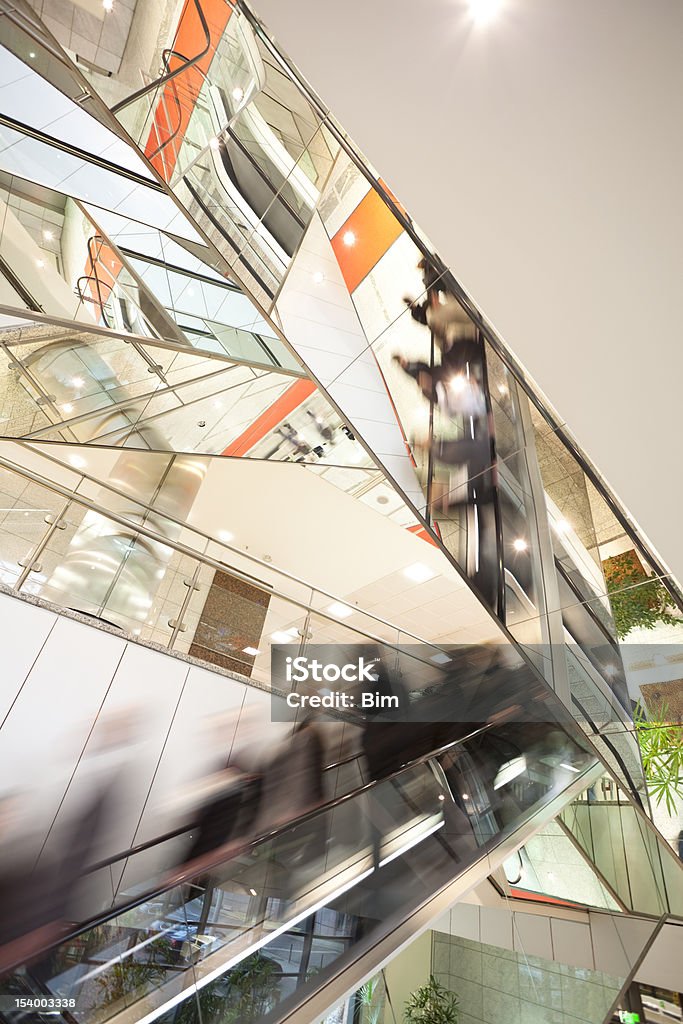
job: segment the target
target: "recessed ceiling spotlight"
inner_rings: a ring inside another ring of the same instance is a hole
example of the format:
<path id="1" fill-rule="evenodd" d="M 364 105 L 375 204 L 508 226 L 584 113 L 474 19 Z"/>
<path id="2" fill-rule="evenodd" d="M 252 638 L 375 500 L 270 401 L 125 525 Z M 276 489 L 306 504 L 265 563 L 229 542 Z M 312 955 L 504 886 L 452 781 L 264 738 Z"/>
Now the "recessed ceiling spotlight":
<path id="1" fill-rule="evenodd" d="M 324 275 L 321 271 L 317 271 L 312 274 L 312 279 L 315 284 L 321 284 L 324 280 Z"/>
<path id="2" fill-rule="evenodd" d="M 86 467 L 86 460 L 81 456 L 74 454 L 69 457 L 69 462 L 74 468 L 79 469 Z"/>
<path id="3" fill-rule="evenodd" d="M 351 230 L 347 230 L 344 234 L 342 239 L 345 246 L 351 247 L 355 244 L 357 239 L 355 233 Z"/>
<path id="4" fill-rule="evenodd" d="M 72 403 L 66 403 L 62 405 L 62 411 L 68 414 L 72 413 L 74 408 Z"/>
<path id="5" fill-rule="evenodd" d="M 43 237 L 45 241 L 51 241 L 54 239 L 54 235 L 52 231 L 47 229 L 46 229 L 44 230 L 43 231 Z"/>
<path id="6" fill-rule="evenodd" d="M 271 634 L 271 639 L 274 643 L 279 644 L 285 644 L 290 642 L 293 638 L 288 631 L 277 630 Z"/>
<path id="7" fill-rule="evenodd" d="M 237 102 L 241 102 L 244 97 L 244 90 L 238 86 L 233 89 L 231 94 L 233 99 Z"/>
<path id="8" fill-rule="evenodd" d="M 347 605 L 340 602 L 333 602 L 327 609 L 328 613 L 337 618 L 342 619 L 349 617 L 354 613 L 354 610 Z"/>
<path id="9" fill-rule="evenodd" d="M 499 12 L 502 6 L 502 0 L 469 0 L 469 4 L 470 12 L 473 18 L 477 23 L 484 24 L 489 22 L 494 19 Z"/>
<path id="10" fill-rule="evenodd" d="M 554 528 L 558 534 L 564 534 L 568 532 L 571 527 L 569 522 L 564 519 L 560 519 L 554 523 Z"/>
<path id="11" fill-rule="evenodd" d="M 518 552 L 522 552 L 527 550 L 528 545 L 525 539 L 521 538 L 516 538 L 513 543 L 514 550 Z"/>
<path id="12" fill-rule="evenodd" d="M 36 262 L 36 266 L 38 269 L 42 269 L 45 267 L 45 263 L 43 259 L 38 259 L 34 262 Z"/>
<path id="13" fill-rule="evenodd" d="M 33 59 L 36 57 L 36 53 L 34 51 L 30 51 L 32 52 L 29 52 L 29 56 L 32 60 Z"/>
<path id="14" fill-rule="evenodd" d="M 403 569 L 403 574 L 414 582 L 420 583 L 425 582 L 433 578 L 436 574 L 427 566 L 419 562 L 411 565 Z"/>
<path id="15" fill-rule="evenodd" d="M 209 146 L 214 150 L 218 150 L 220 147 L 220 140 L 216 135 L 209 140 Z"/>
<path id="16" fill-rule="evenodd" d="M 234 535 L 230 531 L 224 530 L 220 530 L 217 535 L 219 541 L 225 543 L 229 543 L 234 539 Z"/>
<path id="17" fill-rule="evenodd" d="M 106 12 L 112 12 L 114 5 L 113 0 L 102 0 L 102 6 Z"/>
<path id="18" fill-rule="evenodd" d="M 71 383 L 73 387 L 79 389 L 84 387 L 85 382 L 83 378 L 79 376 L 73 377 Z"/>

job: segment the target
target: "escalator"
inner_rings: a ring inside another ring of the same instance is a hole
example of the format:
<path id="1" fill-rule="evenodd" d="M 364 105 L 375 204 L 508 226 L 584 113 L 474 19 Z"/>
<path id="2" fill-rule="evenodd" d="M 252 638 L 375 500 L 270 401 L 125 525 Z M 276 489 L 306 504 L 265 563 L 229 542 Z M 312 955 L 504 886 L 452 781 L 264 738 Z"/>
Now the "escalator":
<path id="1" fill-rule="evenodd" d="M 276 1022 L 300 1012 L 317 1013 L 355 985 L 362 974 L 405 941 L 406 932 L 427 922 L 473 885 L 575 795 L 595 782 L 604 769 L 540 683 L 530 702 L 523 701 L 519 676 L 515 693 L 498 674 L 497 691 L 508 704 L 508 721 L 497 711 L 495 723 L 431 722 L 370 722 L 364 739 L 365 763 L 375 777 L 282 824 L 273 824 L 255 837 L 234 838 L 218 851 L 166 872 L 161 882 L 142 881 L 136 866 L 154 845 L 178 839 L 167 836 L 109 859 L 90 872 L 120 878 L 112 902 L 48 947 L 25 937 L 0 949 L 0 1020 L 5 1024 L 61 1018 L 67 1023 L 202 1024 L 224 1020 Z"/>

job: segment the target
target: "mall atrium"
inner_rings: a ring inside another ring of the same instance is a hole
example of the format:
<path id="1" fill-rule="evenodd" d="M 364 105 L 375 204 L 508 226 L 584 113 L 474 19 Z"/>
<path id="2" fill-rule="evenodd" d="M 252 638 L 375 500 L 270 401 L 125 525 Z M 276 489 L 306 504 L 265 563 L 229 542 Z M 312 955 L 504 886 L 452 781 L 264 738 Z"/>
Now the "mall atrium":
<path id="1" fill-rule="evenodd" d="M 583 447 L 543 392 L 391 189 L 392 167 L 373 168 L 249 2 L 232 0 L 0 0 L 0 592 L 3 668 L 0 680 L 0 1023 L 121 1024 L 588 1024 L 682 1020 L 683 960 L 683 594 L 676 579 Z M 361 679 L 346 669 L 360 658 L 372 664 L 374 704 L 361 702 Z M 329 666 L 322 677 L 291 673 L 314 658 Z"/>

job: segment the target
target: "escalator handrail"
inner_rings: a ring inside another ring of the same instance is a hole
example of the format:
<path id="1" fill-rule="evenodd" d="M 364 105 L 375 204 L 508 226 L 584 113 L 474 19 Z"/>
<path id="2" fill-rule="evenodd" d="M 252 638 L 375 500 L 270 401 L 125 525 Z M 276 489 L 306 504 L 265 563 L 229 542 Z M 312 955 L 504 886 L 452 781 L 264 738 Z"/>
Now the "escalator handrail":
<path id="1" fill-rule="evenodd" d="M 407 762 L 397 769 L 379 778 L 370 781 L 353 790 L 316 805 L 282 825 L 247 840 L 234 840 L 215 850 L 185 865 L 168 875 L 162 884 L 128 901 L 86 920 L 73 929 L 60 935 L 46 945 L 36 947 L 29 956 L 32 960 L 67 942 L 73 941 L 76 937 L 173 890 L 199 876 L 203 876 L 252 848 L 272 840 L 326 812 L 332 810 L 401 776 L 419 766 L 427 763 L 499 725 L 500 721 L 479 726 L 468 734 Z M 0 971 L 4 976 L 18 969 L 26 960 L 24 951 L 22 958 L 0 965 Z"/>
<path id="2" fill-rule="evenodd" d="M 555 555 L 555 567 L 575 595 L 579 600 L 580 604 L 585 607 L 594 623 L 605 636 L 607 640 L 614 649 L 619 653 L 619 646 L 618 642 L 592 608 L 592 604 L 600 600 L 602 595 L 595 594 L 593 598 L 584 596 L 567 571 L 559 558 Z"/>
<path id="3" fill-rule="evenodd" d="M 504 542 L 500 492 L 496 482 L 494 489 L 494 518 L 496 534 L 497 581 L 497 615 L 502 624 L 506 625 L 506 599 L 505 576 Z M 482 388 L 485 400 L 489 422 L 489 441 L 492 471 L 497 481 L 497 454 L 495 437 L 493 405 L 489 383 L 484 332 L 477 328 L 477 338 L 481 347 L 482 373 Z"/>
<path id="4" fill-rule="evenodd" d="M 198 0 L 194 0 L 195 7 L 205 36 L 205 47 L 193 57 L 185 60 L 183 64 L 172 72 L 167 72 L 134 92 L 111 107 L 111 113 L 116 114 L 146 94 L 155 90 L 160 86 L 174 79 L 190 67 L 194 66 L 210 51 L 212 43 L 210 30 L 200 2 Z"/>
<path id="5" fill-rule="evenodd" d="M 270 179 L 268 175 L 230 126 L 227 126 L 224 130 L 253 168 L 264 183 L 272 189 L 274 195 L 273 202 L 278 199 L 303 231 L 308 226 L 282 193 L 282 188 L 289 183 L 289 175 L 285 176 L 282 184 L 278 187 Z M 267 213 L 271 206 L 266 209 Z"/>

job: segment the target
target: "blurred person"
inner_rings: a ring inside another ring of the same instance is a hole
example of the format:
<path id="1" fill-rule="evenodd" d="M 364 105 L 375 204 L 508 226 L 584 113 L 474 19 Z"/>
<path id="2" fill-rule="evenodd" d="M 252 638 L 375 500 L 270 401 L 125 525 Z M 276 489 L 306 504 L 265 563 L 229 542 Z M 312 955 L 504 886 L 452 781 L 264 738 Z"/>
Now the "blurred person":
<path id="1" fill-rule="evenodd" d="M 30 809 L 23 795 L 16 793 L 0 795 L 0 976 L 11 965 L 32 958 L 46 946 L 57 940 L 66 927 L 62 867 L 57 860 L 45 860 L 37 864 L 34 849 L 33 823 Z"/>
<path id="2" fill-rule="evenodd" d="M 263 779 L 270 753 L 269 738 L 261 709 L 252 706 L 235 712 L 214 716 L 207 721 L 208 732 L 207 741 L 212 747 L 219 747 L 208 770 L 196 779 L 182 797 L 186 809 L 186 815 L 194 821 L 191 844 L 185 855 L 186 864 L 207 855 L 229 842 L 252 834 L 261 801 Z"/>

